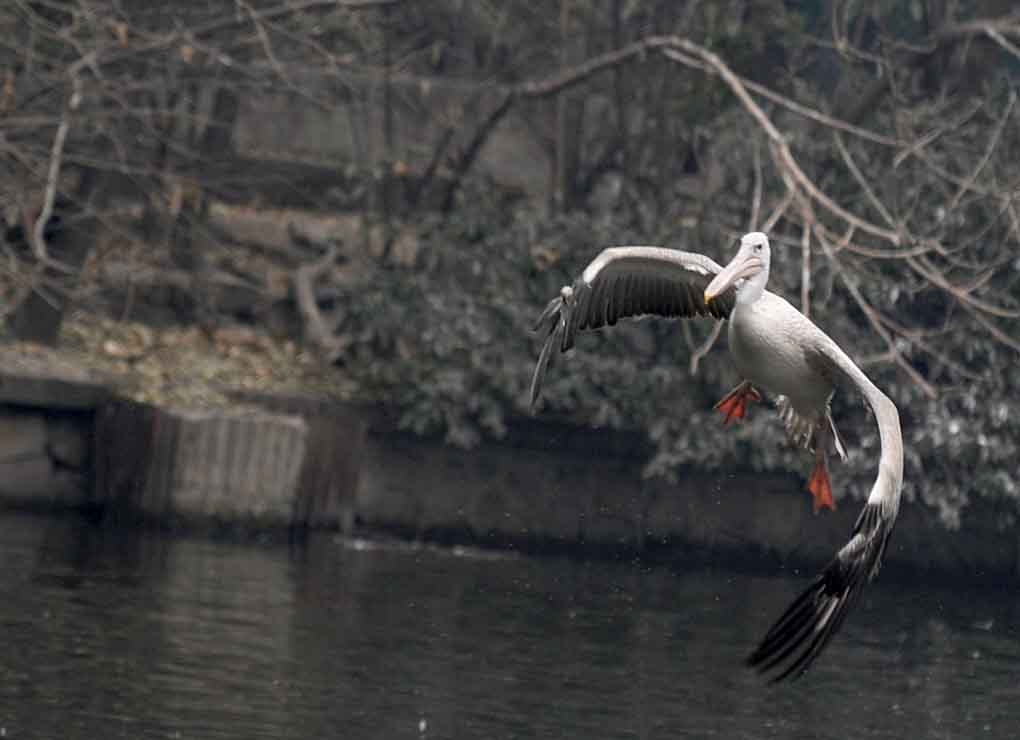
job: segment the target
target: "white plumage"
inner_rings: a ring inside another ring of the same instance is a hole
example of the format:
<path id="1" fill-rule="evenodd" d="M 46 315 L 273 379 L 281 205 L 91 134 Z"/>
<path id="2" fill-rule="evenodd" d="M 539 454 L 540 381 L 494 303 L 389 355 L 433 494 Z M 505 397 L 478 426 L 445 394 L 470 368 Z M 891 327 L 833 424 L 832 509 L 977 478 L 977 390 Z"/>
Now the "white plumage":
<path id="1" fill-rule="evenodd" d="M 717 405 L 728 418 L 744 416 L 747 402 L 760 399 L 759 388 L 776 395 L 781 418 L 792 441 L 815 450 L 816 466 L 808 485 L 817 503 L 832 503 L 827 467 L 828 452 L 846 456 L 828 408 L 838 382 L 859 390 L 873 411 L 882 441 L 876 479 L 850 539 L 813 583 L 783 614 L 748 659 L 748 663 L 777 680 L 802 674 L 824 649 L 869 580 L 876 576 L 899 509 L 903 464 L 903 448 L 897 408 L 829 336 L 783 298 L 766 290 L 772 252 L 766 235 L 756 231 L 745 235 L 734 258 L 723 268 L 705 255 L 647 246 L 609 248 L 598 254 L 572 286 L 565 287 L 540 315 L 536 327 L 546 334 L 532 382 L 531 403 L 534 408 L 552 352 L 571 348 L 579 331 L 615 324 L 618 319 L 648 315 L 678 318 L 706 317 L 729 320 L 728 339 L 735 366 L 745 380 Z"/>

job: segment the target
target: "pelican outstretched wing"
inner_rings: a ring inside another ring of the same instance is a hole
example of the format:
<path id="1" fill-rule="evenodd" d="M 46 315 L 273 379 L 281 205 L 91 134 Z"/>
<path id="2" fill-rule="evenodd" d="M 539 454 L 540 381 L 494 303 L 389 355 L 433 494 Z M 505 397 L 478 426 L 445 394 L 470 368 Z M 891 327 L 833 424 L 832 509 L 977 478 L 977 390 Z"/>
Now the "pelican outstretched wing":
<path id="1" fill-rule="evenodd" d="M 545 331 L 545 341 L 537 362 L 530 390 L 530 405 L 534 408 L 551 355 L 557 347 L 564 352 L 572 347 L 578 332 L 613 325 L 620 319 L 648 315 L 667 317 L 697 317 L 728 318 L 735 302 L 735 289 L 727 290 L 707 304 L 703 293 L 710 280 L 723 269 L 716 262 L 701 254 L 650 246 L 625 246 L 605 249 L 590 263 L 572 285 L 563 287 L 559 295 L 550 302 L 535 323 L 535 331 Z"/>
<path id="2" fill-rule="evenodd" d="M 877 576 L 898 514 L 902 484 L 903 450 L 898 411 L 895 406 L 830 338 L 816 327 L 806 352 L 819 371 L 852 386 L 862 393 L 874 413 L 880 434 L 881 446 L 877 476 L 863 510 L 858 518 L 849 541 L 822 572 L 782 615 L 748 659 L 748 664 L 762 673 L 769 673 L 773 682 L 802 675 L 826 647 L 869 582 Z"/>

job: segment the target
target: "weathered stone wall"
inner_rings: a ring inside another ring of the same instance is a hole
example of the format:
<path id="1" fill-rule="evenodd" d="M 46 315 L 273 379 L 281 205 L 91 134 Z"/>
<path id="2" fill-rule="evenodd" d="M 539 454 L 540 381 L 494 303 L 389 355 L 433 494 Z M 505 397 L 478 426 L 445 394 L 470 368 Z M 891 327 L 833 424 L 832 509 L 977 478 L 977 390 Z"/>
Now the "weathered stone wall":
<path id="1" fill-rule="evenodd" d="M 96 430 L 96 497 L 105 505 L 134 512 L 149 520 L 286 526 L 293 523 L 298 484 L 307 449 L 308 428 L 301 417 L 248 408 L 203 410 L 156 407 L 128 401 L 107 402 L 98 412 Z"/>
<path id="2" fill-rule="evenodd" d="M 13 355 L 5 358 L 0 376 L 0 503 L 10 506 L 37 508 L 82 507 L 88 505 L 92 470 L 91 435 L 94 407 L 109 395 L 108 388 L 80 369 L 72 366 L 54 369 L 41 360 L 30 355 Z"/>
<path id="3" fill-rule="evenodd" d="M 235 394 L 239 400 L 246 403 L 254 403 L 272 412 L 298 415 L 304 420 L 308 428 L 307 448 L 298 483 L 294 517 L 294 523 L 304 526 L 335 528 L 339 525 L 349 527 L 352 511 L 349 503 L 357 489 L 367 425 L 366 414 L 355 409 L 320 398 L 309 396 L 246 392 Z"/>
<path id="4" fill-rule="evenodd" d="M 398 431 L 384 409 L 355 407 L 310 397 L 242 393 L 234 410 L 193 410 L 161 408 L 113 398 L 101 381 L 66 376 L 50 378 L 36 369 L 0 374 L 0 504 L 39 507 L 101 507 L 161 522 L 217 522 L 230 525 L 339 527 L 347 532 L 384 531 L 410 537 L 534 549 L 597 550 L 669 560 L 784 562 L 792 566 L 818 566 L 847 541 L 861 506 L 860 500 L 843 500 L 837 511 L 814 514 L 799 475 L 681 471 L 675 484 L 641 477 L 647 442 L 639 435 L 527 421 L 513 423 L 507 440 L 465 451 Z M 887 558 L 888 565 L 993 580 L 1020 576 L 1020 539 L 1010 525 L 1014 518 L 1011 503 L 977 502 L 966 513 L 962 530 L 948 533 L 933 510 L 905 500 Z"/>
<path id="5" fill-rule="evenodd" d="M 560 545 L 639 552 L 651 558 L 671 560 L 783 562 L 793 566 L 815 567 L 829 560 L 848 539 L 863 502 L 843 499 L 836 512 L 812 513 L 810 497 L 800 476 L 743 472 L 731 474 L 681 471 L 675 484 L 641 478 L 642 457 L 606 454 L 604 448 L 614 433 L 582 429 L 556 433 L 556 440 L 572 435 L 568 450 L 490 444 L 468 451 L 378 428 L 366 437 L 359 484 L 350 505 L 359 526 L 421 537 L 537 548 Z M 912 571 L 930 571 L 986 580 L 1020 576 L 1020 537 L 1003 523 L 1010 519 L 993 504 L 977 504 L 968 511 L 960 531 L 947 532 L 934 511 L 917 502 L 904 501 L 886 564 Z"/>
<path id="6" fill-rule="evenodd" d="M 22 406 L 2 404 L 0 408 L 0 501 L 6 504 L 33 508 L 48 507 L 79 507 L 86 504 L 91 464 L 88 440 L 91 433 L 92 415 L 88 412 L 49 410 L 43 412 Z"/>

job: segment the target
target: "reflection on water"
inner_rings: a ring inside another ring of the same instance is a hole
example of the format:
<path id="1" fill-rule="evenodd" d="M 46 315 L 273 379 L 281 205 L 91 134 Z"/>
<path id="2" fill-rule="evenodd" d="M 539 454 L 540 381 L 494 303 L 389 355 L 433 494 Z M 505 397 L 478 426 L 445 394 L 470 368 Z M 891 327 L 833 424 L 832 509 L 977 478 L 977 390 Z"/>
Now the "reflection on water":
<path id="1" fill-rule="evenodd" d="M 0 687 L 0 726 L 7 737 L 111 738 L 115 737 L 378 738 L 904 738 L 1016 737 L 1020 707 L 1015 698 L 1018 602 L 1015 590 L 969 592 L 879 580 L 812 673 L 795 684 L 770 688 L 742 666 L 742 659 L 805 580 L 758 578 L 701 570 L 681 574 L 629 564 L 579 563 L 405 547 L 353 547 L 324 536 L 298 549 L 165 538 L 152 533 L 125 537 L 75 521 L 12 516 L 0 518 L 0 612 L 5 634 Z"/>

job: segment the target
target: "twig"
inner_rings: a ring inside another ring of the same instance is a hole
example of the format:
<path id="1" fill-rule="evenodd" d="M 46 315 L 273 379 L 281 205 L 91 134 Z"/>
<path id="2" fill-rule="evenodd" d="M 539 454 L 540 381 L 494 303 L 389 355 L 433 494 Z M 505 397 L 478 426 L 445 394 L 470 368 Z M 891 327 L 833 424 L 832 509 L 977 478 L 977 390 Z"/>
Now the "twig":
<path id="1" fill-rule="evenodd" d="M 722 60 L 712 52 L 685 39 L 673 37 L 673 43 L 690 54 L 695 55 L 710 65 L 723 80 L 771 140 L 779 167 L 788 171 L 794 180 L 810 197 L 832 213 L 858 229 L 898 246 L 902 239 L 899 233 L 878 226 L 848 211 L 830 198 L 804 173 L 792 153 L 786 140 L 759 105 L 753 99 L 745 86 Z M 690 64 L 690 57 L 671 48 L 663 48 L 661 52 L 669 58 L 684 64 Z"/>
<path id="2" fill-rule="evenodd" d="M 720 335 L 723 324 L 723 321 L 716 321 L 709 335 L 701 345 L 693 350 L 689 366 L 689 371 L 691 375 L 696 375 L 700 362 L 712 348 Z"/>
<path id="3" fill-rule="evenodd" d="M 760 142 L 756 136 L 753 143 L 753 162 L 754 166 L 753 173 L 754 176 L 752 200 L 748 231 L 753 231 L 757 229 L 761 208 L 763 184 L 763 178 L 760 148 Z"/>
<path id="4" fill-rule="evenodd" d="M 1010 310 L 987 302 L 975 297 L 966 289 L 951 283 L 944 274 L 929 263 L 924 256 L 907 258 L 907 264 L 919 275 L 956 298 L 962 303 L 987 314 L 1009 319 L 1020 318 L 1020 310 Z"/>
<path id="5" fill-rule="evenodd" d="M 244 10 L 250 17 L 261 45 L 269 62 L 278 76 L 288 88 L 302 95 L 307 93 L 292 80 L 290 76 L 283 67 L 276 55 L 271 40 L 257 11 L 245 0 L 235 0 L 239 8 Z"/>
<path id="6" fill-rule="evenodd" d="M 805 201 L 802 205 L 802 215 L 803 219 L 801 243 L 802 260 L 801 271 L 801 311 L 806 317 L 810 317 L 811 273 L 811 225 L 815 221 L 809 205 Z"/>
<path id="7" fill-rule="evenodd" d="M 877 196 L 865 177 L 858 167 L 851 154 L 842 141 L 842 136 L 837 132 L 833 132 L 833 138 L 846 166 L 860 186 L 871 204 L 891 228 L 897 228 L 898 224 L 892 215 Z"/>
<path id="8" fill-rule="evenodd" d="M 1020 47 L 1018 47 L 1005 38 L 996 28 L 989 24 L 981 29 L 985 34 L 998 44 L 1005 50 L 1016 58 L 1020 60 Z"/>
<path id="9" fill-rule="evenodd" d="M 873 329 L 885 342 L 890 354 L 898 366 L 918 385 L 928 398 L 933 399 L 937 397 L 937 391 L 902 355 L 896 346 L 895 340 L 884 326 L 880 315 L 863 296 L 854 281 L 848 278 L 843 267 L 833 249 L 829 244 L 823 231 L 815 229 L 816 236 L 834 271 L 867 318 Z"/>
<path id="10" fill-rule="evenodd" d="M 987 164 L 998 145 L 1002 133 L 1006 123 L 1010 116 L 1015 105 L 1017 97 L 1015 90 L 1010 89 L 1009 96 L 1006 108 L 1000 120 L 993 131 L 983 155 L 973 170 L 959 187 L 959 189 L 951 201 L 947 209 L 951 211 L 958 205 L 962 196 L 976 180 L 980 172 Z"/>
<path id="11" fill-rule="evenodd" d="M 973 183 L 967 183 L 966 179 L 950 172 L 936 162 L 931 159 L 923 152 L 917 152 L 916 156 L 927 166 L 929 170 L 950 183 L 957 185 L 964 185 L 966 189 L 975 194 L 998 199 L 1001 201 L 1008 201 L 1013 198 L 1013 194 L 998 191 Z"/>
<path id="12" fill-rule="evenodd" d="M 508 93 L 480 124 L 458 158 L 450 166 L 452 174 L 450 181 L 443 199 L 443 207 L 448 210 L 452 205 L 454 198 L 463 178 L 470 168 L 488 137 L 511 108 L 513 101 L 513 96 Z"/>
<path id="13" fill-rule="evenodd" d="M 826 114 L 797 102 L 747 78 L 737 77 L 747 89 L 790 111 L 828 127 L 848 133 L 865 140 L 886 146 L 897 148 L 903 146 L 903 142 L 898 139 L 882 135 L 835 117 Z"/>
<path id="14" fill-rule="evenodd" d="M 915 141 L 896 155 L 893 160 L 893 169 L 898 168 L 903 161 L 909 157 L 918 155 L 920 151 L 947 132 L 958 128 L 968 121 L 983 105 L 983 101 L 977 100 L 972 102 L 968 109 L 954 119 L 920 137 Z"/>
<path id="15" fill-rule="evenodd" d="M 1006 202 L 1005 208 L 1009 216 L 1010 225 L 1009 230 L 1013 238 L 1014 242 L 1020 244 L 1020 213 L 1018 213 L 1015 204 L 1012 200 Z"/>
<path id="16" fill-rule="evenodd" d="M 762 225 L 761 230 L 767 233 L 771 232 L 780 219 L 784 216 L 789 207 L 793 201 L 795 196 L 795 191 L 788 188 L 784 197 Z"/>
<path id="17" fill-rule="evenodd" d="M 940 39 L 948 39 L 980 33 L 988 34 L 989 30 L 1016 35 L 1020 33 L 1017 25 L 1020 21 L 1020 11 L 1015 10 L 997 18 L 987 18 L 975 19 L 947 25 L 941 28 L 935 38 Z"/>
<path id="18" fill-rule="evenodd" d="M 83 57 L 69 68 L 72 85 L 72 92 L 57 129 L 51 149 L 49 164 L 42 206 L 31 233 L 31 244 L 33 252 L 39 262 L 68 273 L 73 273 L 74 269 L 50 258 L 45 238 L 45 227 L 52 216 L 60 174 L 65 144 L 70 129 L 71 117 L 79 108 L 82 98 L 82 85 L 80 74 L 82 66 L 92 63 Z"/>
<path id="19" fill-rule="evenodd" d="M 839 244 L 837 251 L 846 251 L 868 259 L 887 260 L 899 260 L 924 255 L 933 251 L 939 251 L 937 242 L 929 239 L 919 240 L 917 244 L 910 247 L 895 249 L 885 249 L 863 246 L 851 240 L 846 240 L 835 235 L 822 224 L 817 224 L 815 228 L 820 228 L 826 232 L 830 240 Z"/>
<path id="20" fill-rule="evenodd" d="M 979 312 L 969 305 L 964 305 L 964 309 L 997 340 L 1013 349 L 1020 354 L 1020 342 L 1004 332 Z"/>
<path id="21" fill-rule="evenodd" d="M 721 68 L 725 68 L 730 78 L 727 82 L 732 88 L 734 82 L 745 92 L 749 90 L 786 109 L 824 125 L 885 146 L 900 148 L 906 145 L 903 141 L 877 133 L 826 114 L 797 102 L 760 84 L 736 74 L 715 55 L 706 49 L 686 39 L 675 36 L 650 36 L 617 49 L 597 56 L 543 80 L 525 82 L 514 87 L 513 92 L 525 97 L 544 97 L 581 82 L 606 69 L 657 50 L 676 61 L 721 76 Z M 687 55 L 677 50 L 684 49 Z"/>
<path id="22" fill-rule="evenodd" d="M 935 358 L 940 362 L 950 367 L 961 376 L 978 383 L 982 378 L 977 374 L 970 371 L 944 353 L 934 348 L 925 340 L 929 337 L 943 335 L 949 332 L 949 325 L 937 330 L 927 330 L 907 327 L 897 322 L 887 315 L 880 314 L 879 319 L 894 332 L 913 344 L 921 351 Z"/>

